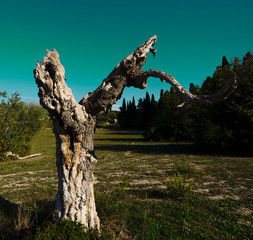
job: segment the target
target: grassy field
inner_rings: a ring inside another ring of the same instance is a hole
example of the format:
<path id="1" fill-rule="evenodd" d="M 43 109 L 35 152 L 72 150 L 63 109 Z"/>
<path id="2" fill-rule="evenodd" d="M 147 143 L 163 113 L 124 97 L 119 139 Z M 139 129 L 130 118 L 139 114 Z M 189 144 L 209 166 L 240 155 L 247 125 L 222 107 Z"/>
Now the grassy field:
<path id="1" fill-rule="evenodd" d="M 103 229 L 111 234 L 111 239 L 221 239 L 253 239 L 253 180 L 252 176 L 253 168 L 253 158 L 195 154 L 191 144 L 185 143 L 151 142 L 145 142 L 140 132 L 128 131 L 122 131 L 115 129 L 97 129 L 95 137 L 95 148 L 98 161 L 95 172 L 96 180 L 95 190 L 97 209 Z M 57 188 L 57 173 L 55 163 L 55 140 L 51 130 L 47 129 L 35 135 L 32 144 L 32 153 L 42 153 L 41 156 L 24 160 L 5 162 L 0 163 L 0 239 L 23 239 L 27 236 L 35 234 L 38 228 L 42 228 L 50 223 L 54 207 L 54 201 Z M 165 181 L 177 180 L 181 177 L 183 181 L 183 187 L 192 181 L 192 191 L 184 191 L 176 185 L 177 195 L 166 188 Z M 181 174 L 176 176 L 177 171 Z"/>

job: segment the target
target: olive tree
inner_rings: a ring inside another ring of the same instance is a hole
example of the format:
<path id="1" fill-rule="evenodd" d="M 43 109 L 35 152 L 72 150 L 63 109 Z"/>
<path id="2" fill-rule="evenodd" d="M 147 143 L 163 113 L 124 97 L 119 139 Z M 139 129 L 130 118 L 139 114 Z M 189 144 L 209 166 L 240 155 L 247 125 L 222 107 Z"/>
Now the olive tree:
<path id="1" fill-rule="evenodd" d="M 99 219 L 96 210 L 94 195 L 94 174 L 93 176 L 94 167 L 97 161 L 94 152 L 93 140 L 96 122 L 96 118 L 113 105 L 121 96 L 125 87 L 133 87 L 143 89 L 147 87 L 147 81 L 149 77 L 155 77 L 172 85 L 178 93 L 182 95 L 186 101 L 178 107 L 181 107 L 191 102 L 208 103 L 222 100 L 229 96 L 235 86 L 236 79 L 235 74 L 231 71 L 228 81 L 224 85 L 222 89 L 212 95 L 204 96 L 195 96 L 185 89 L 170 75 L 164 72 L 152 69 L 147 71 L 141 70 L 146 60 L 149 51 L 155 56 L 156 50 L 152 47 L 156 44 L 157 37 L 153 36 L 119 63 L 107 77 L 103 80 L 101 85 L 93 92 L 89 93 L 78 102 L 75 99 L 70 88 L 66 86 L 65 70 L 60 62 L 57 50 L 48 51 L 44 59 L 40 64 L 38 61 L 34 74 L 39 90 L 40 103 L 49 113 L 53 121 L 53 129 L 56 139 L 56 152 L 58 175 L 58 190 L 56 202 L 56 222 L 66 218 L 79 222 L 88 227 L 99 229 L 100 225 Z"/>

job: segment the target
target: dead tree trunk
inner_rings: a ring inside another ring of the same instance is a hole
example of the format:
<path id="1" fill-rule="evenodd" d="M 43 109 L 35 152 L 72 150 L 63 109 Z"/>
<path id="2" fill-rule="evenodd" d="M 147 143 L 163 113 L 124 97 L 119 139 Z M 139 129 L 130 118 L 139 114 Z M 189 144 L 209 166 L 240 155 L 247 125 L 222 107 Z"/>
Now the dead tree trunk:
<path id="1" fill-rule="evenodd" d="M 58 190 L 56 204 L 56 223 L 61 219 L 69 218 L 74 221 L 80 222 L 89 227 L 99 229 L 99 219 L 97 215 L 95 204 L 93 186 L 94 178 L 93 171 L 96 160 L 94 153 L 93 140 L 95 124 L 95 118 L 87 113 L 84 106 L 77 103 L 73 96 L 71 91 L 67 86 L 65 82 L 64 69 L 59 60 L 59 54 L 55 50 L 49 52 L 42 63 L 38 65 L 34 72 L 37 83 L 39 87 L 39 94 L 42 106 L 48 110 L 53 121 L 54 133 L 56 137 L 56 149 L 58 176 Z"/>
<path id="2" fill-rule="evenodd" d="M 86 96 L 78 103 L 65 83 L 65 71 L 59 60 L 59 55 L 56 50 L 49 51 L 44 59 L 40 64 L 38 61 L 34 74 L 39 90 L 40 104 L 47 109 L 53 121 L 54 131 L 56 138 L 56 149 L 58 176 L 58 190 L 56 202 L 56 222 L 67 218 L 81 223 L 88 227 L 99 229 L 100 225 L 96 210 L 93 187 L 94 181 L 93 169 L 97 160 L 94 154 L 93 138 L 95 129 L 96 117 L 114 104 L 120 98 L 125 87 L 133 86 L 142 89 L 146 87 L 148 77 L 157 77 L 171 84 L 177 91 L 183 95 L 186 100 L 186 104 L 193 101 L 200 102 L 208 102 L 219 101 L 225 98 L 231 93 L 235 86 L 235 74 L 231 71 L 231 78 L 221 91 L 211 96 L 195 96 L 183 89 L 173 77 L 161 71 L 153 70 L 149 70 L 145 72 L 141 69 L 146 60 L 147 55 L 150 50 L 154 55 L 156 51 L 153 47 L 156 42 L 156 35 L 143 44 L 134 52 L 121 61 L 96 90 Z"/>

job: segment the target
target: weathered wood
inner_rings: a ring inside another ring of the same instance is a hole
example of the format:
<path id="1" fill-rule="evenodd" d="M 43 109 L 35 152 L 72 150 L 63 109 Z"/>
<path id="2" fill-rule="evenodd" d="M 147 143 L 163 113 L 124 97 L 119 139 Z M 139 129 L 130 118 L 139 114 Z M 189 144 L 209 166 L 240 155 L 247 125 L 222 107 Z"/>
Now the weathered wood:
<path id="1" fill-rule="evenodd" d="M 156 43 L 157 37 L 153 36 L 143 44 L 135 51 L 120 62 L 102 83 L 94 92 L 87 95 L 82 99 L 81 98 L 80 104 L 85 106 L 87 112 L 93 116 L 97 116 L 103 113 L 105 109 L 113 105 L 120 98 L 125 87 L 129 87 L 131 86 L 138 87 L 142 87 L 137 85 L 135 79 L 144 72 L 141 68 L 146 61 L 147 55 L 150 50 L 154 55 L 156 51 L 153 47 Z"/>
<path id="2" fill-rule="evenodd" d="M 96 118 L 98 116 L 113 105 L 120 98 L 125 87 L 131 86 L 142 89 L 147 87 L 147 81 L 149 77 L 157 77 L 171 84 L 186 100 L 185 104 L 192 102 L 210 102 L 224 99 L 232 92 L 235 86 L 236 78 L 234 73 L 231 73 L 231 78 L 227 84 L 219 91 L 215 94 L 210 96 L 195 96 L 186 90 L 170 75 L 161 71 L 155 70 L 149 70 L 145 72 L 141 69 L 145 62 L 149 51 L 155 56 L 156 50 L 152 47 L 156 44 L 157 37 L 153 36 L 135 51 L 120 62 L 96 90 L 86 96 L 78 103 L 75 99 L 70 89 L 66 86 L 65 72 L 64 68 L 60 62 L 59 55 L 56 50 L 51 51 L 47 51 L 47 55 L 41 63 L 38 62 L 34 74 L 39 90 L 40 104 L 47 109 L 53 121 L 54 131 L 56 138 L 56 151 L 58 174 L 58 190 L 56 204 L 56 223 L 63 219 L 68 218 L 74 221 L 80 222 L 88 227 L 100 229 L 100 223 L 96 211 L 93 186 L 94 182 L 94 178 L 93 173 L 96 160 L 94 153 L 93 141 Z"/>
<path id="3" fill-rule="evenodd" d="M 199 103 L 210 103 L 219 102 L 224 100 L 228 97 L 229 97 L 236 87 L 237 81 L 236 75 L 231 69 L 230 72 L 229 77 L 221 89 L 210 95 L 195 95 L 186 90 L 185 88 L 181 86 L 177 80 L 172 76 L 162 71 L 152 69 L 146 71 L 139 76 L 139 77 L 135 79 L 136 85 L 140 85 L 139 86 L 143 85 L 143 88 L 147 87 L 147 81 L 149 77 L 154 77 L 159 78 L 162 82 L 165 81 L 171 85 L 185 100 L 185 102 L 179 105 L 178 106 L 178 107 L 182 107 L 194 102 Z"/>
<path id="4" fill-rule="evenodd" d="M 36 156 L 40 156 L 43 154 L 40 153 L 29 155 L 22 157 L 21 157 L 17 154 L 15 154 L 10 151 L 6 152 L 6 157 L 10 157 L 10 156 L 15 158 L 19 160 L 24 160 L 29 158 L 38 157 Z"/>
<path id="5" fill-rule="evenodd" d="M 94 179 L 93 172 L 96 161 L 94 154 L 93 140 L 95 124 L 95 121 L 91 115 L 86 112 L 85 107 L 77 103 L 71 91 L 67 86 L 65 82 L 65 71 L 59 60 L 59 54 L 54 50 L 47 54 L 41 64 L 37 63 L 37 67 L 34 71 L 34 75 L 39 89 L 40 102 L 42 106 L 48 110 L 53 121 L 54 131 L 56 138 L 56 149 L 58 176 L 58 190 L 56 204 L 56 214 L 55 212 L 56 223 L 63 219 L 68 218 L 74 221 L 80 222 L 88 227 L 99 229 L 100 225 L 95 206 L 94 192 L 93 187 Z"/>

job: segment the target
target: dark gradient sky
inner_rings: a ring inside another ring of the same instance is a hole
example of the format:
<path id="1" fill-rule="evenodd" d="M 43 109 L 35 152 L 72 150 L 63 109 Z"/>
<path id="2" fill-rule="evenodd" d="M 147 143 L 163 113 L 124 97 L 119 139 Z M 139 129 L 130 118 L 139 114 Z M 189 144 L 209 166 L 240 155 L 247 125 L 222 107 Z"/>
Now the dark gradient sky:
<path id="1" fill-rule="evenodd" d="M 0 91 L 19 92 L 23 101 L 38 101 L 38 90 L 33 77 L 33 70 L 38 60 L 42 61 L 46 53 L 45 49 L 56 49 L 60 54 L 60 59 L 66 70 L 67 83 L 78 100 L 91 91 L 95 90 L 105 78 L 119 62 L 154 34 L 158 36 L 156 47 L 158 51 L 155 58 L 150 54 L 144 69 L 154 68 L 165 71 L 174 76 L 184 87 L 188 88 L 191 82 L 201 85 L 207 76 L 212 75 L 217 65 L 221 65 L 221 60 L 224 55 L 229 59 L 236 56 L 240 57 L 253 48 L 253 20 L 252 16 L 253 0 L 215 0 L 211 1 L 187 0 L 169 1 L 132 0 L 124 1 L 106 0 L 89 1 L 75 0 L 46 0 L 40 1 L 22 0 L 10 0 L 1 2 L 0 11 L 0 28 L 1 32 L 0 45 Z M 147 90 L 158 98 L 161 88 L 170 89 L 170 85 L 164 85 L 156 79 L 150 79 Z M 145 90 L 129 88 L 124 92 L 123 97 L 131 99 L 134 94 L 137 100 L 145 95 Z M 120 100 L 117 104 L 121 104 Z"/>

